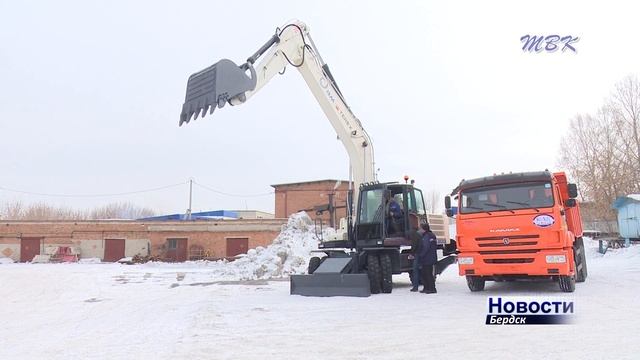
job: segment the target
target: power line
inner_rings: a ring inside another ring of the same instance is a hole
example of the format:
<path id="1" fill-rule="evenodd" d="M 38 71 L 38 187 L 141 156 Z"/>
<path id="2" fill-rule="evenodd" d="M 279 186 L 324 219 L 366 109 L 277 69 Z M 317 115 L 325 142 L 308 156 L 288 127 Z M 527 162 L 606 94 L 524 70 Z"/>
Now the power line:
<path id="1" fill-rule="evenodd" d="M 38 192 L 9 188 L 0 185 L 0 190 L 10 192 L 31 195 L 54 197 L 81 198 L 104 197 L 109 197 L 129 195 L 151 192 L 162 190 L 187 184 L 190 181 L 188 181 L 152 188 L 137 190 L 128 192 L 93 194 L 59 194 Z M 202 188 L 211 192 L 226 196 L 247 198 L 254 197 L 260 197 L 274 194 L 273 191 L 264 193 L 254 194 L 236 194 L 220 191 L 206 185 L 200 183 L 194 180 L 193 183 Z"/>
<path id="2" fill-rule="evenodd" d="M 184 185 L 188 182 L 182 182 L 175 184 L 167 185 L 159 187 L 126 192 L 105 194 L 55 194 L 47 193 L 33 192 L 15 189 L 8 188 L 0 186 L 0 190 L 11 192 L 24 194 L 31 195 L 54 197 L 85 198 L 98 197 L 108 197 L 128 195 L 151 192 L 157 191 L 178 186 Z"/>
<path id="3" fill-rule="evenodd" d="M 212 188 L 202 184 L 196 181 L 193 183 L 200 187 L 209 191 L 219 194 L 232 197 L 258 197 L 270 195 L 275 193 L 273 191 L 265 193 L 253 194 L 235 194 L 223 192 Z"/>

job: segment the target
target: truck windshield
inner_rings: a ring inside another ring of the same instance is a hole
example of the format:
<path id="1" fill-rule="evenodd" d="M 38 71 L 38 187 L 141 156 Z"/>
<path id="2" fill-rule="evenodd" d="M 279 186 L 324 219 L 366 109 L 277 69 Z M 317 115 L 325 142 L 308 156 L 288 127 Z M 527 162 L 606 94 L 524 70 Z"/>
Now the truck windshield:
<path id="1" fill-rule="evenodd" d="M 552 186 L 550 182 L 536 182 L 534 183 L 524 183 L 501 185 L 471 189 L 461 192 L 460 212 L 465 214 L 483 212 L 507 211 L 520 209 L 535 208 L 544 208 L 554 206 Z"/>

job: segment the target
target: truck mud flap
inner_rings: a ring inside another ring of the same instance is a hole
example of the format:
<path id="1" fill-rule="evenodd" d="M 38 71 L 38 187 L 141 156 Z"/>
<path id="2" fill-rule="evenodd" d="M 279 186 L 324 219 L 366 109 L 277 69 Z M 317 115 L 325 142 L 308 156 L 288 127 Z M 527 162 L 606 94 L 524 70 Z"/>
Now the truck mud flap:
<path id="1" fill-rule="evenodd" d="M 435 267 L 435 271 L 436 275 L 438 275 L 442 273 L 448 266 L 454 263 L 455 263 L 457 257 L 454 255 L 450 255 L 443 258 L 436 263 Z"/>
<path id="2" fill-rule="evenodd" d="M 290 295 L 297 295 L 322 297 L 339 296 L 362 297 L 371 296 L 369 279 L 367 273 L 357 274 L 342 274 L 338 273 L 324 274 L 315 273 L 310 275 L 294 275 L 290 276 Z"/>

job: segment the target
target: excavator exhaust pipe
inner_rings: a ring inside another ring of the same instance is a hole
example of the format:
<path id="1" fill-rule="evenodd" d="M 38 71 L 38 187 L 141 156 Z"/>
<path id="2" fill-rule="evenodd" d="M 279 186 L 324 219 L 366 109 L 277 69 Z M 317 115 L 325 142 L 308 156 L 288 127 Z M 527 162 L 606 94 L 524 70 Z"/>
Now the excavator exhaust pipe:
<path id="1" fill-rule="evenodd" d="M 246 92 L 255 89 L 256 85 L 256 74 L 254 68 L 250 63 L 246 63 L 241 66 L 236 65 L 233 61 L 227 59 L 223 59 L 213 65 L 203 70 L 193 74 L 189 77 L 187 85 L 185 101 L 182 108 L 179 125 L 189 122 L 193 116 L 194 121 L 200 114 L 203 118 L 208 110 L 211 115 L 216 107 L 221 108 L 232 99 L 238 97 L 242 102 Z M 251 72 L 251 76 L 247 76 L 247 70 Z"/>

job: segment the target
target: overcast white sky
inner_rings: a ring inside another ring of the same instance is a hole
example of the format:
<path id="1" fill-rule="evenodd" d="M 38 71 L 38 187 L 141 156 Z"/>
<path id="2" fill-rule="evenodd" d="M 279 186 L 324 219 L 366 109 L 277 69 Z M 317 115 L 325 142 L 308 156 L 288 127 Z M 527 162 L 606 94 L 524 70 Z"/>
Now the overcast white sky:
<path id="1" fill-rule="evenodd" d="M 444 194 L 461 180 L 499 172 L 556 169 L 560 140 L 574 114 L 595 111 L 622 77 L 640 72 L 640 54 L 637 4 L 608 1 L 595 6 L 581 2 L 517 2 L 337 1 L 0 1 L 0 187 L 40 193 L 81 195 L 129 192 L 188 181 L 190 177 L 214 189 L 233 194 L 257 194 L 272 191 L 270 184 L 318 179 L 348 177 L 348 156 L 301 77 L 291 67 L 242 107 L 227 107 L 178 129 L 178 122 L 188 75 L 226 57 L 240 64 L 289 19 L 296 18 L 306 21 L 324 60 L 328 63 L 350 106 L 374 140 L 380 180 L 393 182 L 408 173 L 424 191 L 435 189 Z M 126 200 L 164 212 L 182 212 L 187 206 L 188 186 L 182 186 L 137 195 L 102 197 L 47 197 L 0 191 L 0 200 L 42 201 L 82 208 Z M 239 197 L 220 195 L 195 187 L 193 211 L 246 208 L 273 211 L 273 196 Z M 522 53 L 520 39 L 525 34 L 578 36 L 577 53 Z"/>

